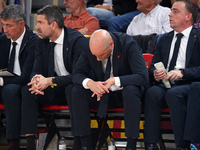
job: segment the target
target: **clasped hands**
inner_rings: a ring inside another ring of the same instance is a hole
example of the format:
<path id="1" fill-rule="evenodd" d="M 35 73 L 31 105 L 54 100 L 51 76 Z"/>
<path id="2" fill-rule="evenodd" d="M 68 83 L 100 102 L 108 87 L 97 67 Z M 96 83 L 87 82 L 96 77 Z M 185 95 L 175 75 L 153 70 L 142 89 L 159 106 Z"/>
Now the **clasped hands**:
<path id="1" fill-rule="evenodd" d="M 49 77 L 47 78 L 41 75 L 35 75 L 32 79 L 32 81 L 28 83 L 28 86 L 31 86 L 31 88 L 29 88 L 29 91 L 31 91 L 31 94 L 35 94 L 36 95 L 41 94 L 39 95 L 44 95 L 44 90 L 49 86 L 53 84 L 52 81 L 52 77 Z"/>
<path id="2" fill-rule="evenodd" d="M 163 79 L 166 80 L 170 79 L 172 81 L 179 79 L 183 77 L 183 73 L 182 75 L 181 70 L 172 70 L 166 74 L 164 71 L 165 70 L 154 70 L 153 75 L 154 73 L 154 77 L 156 81 L 159 81 Z"/>
<path id="3" fill-rule="evenodd" d="M 89 80 L 87 83 L 87 85 L 93 93 L 92 96 L 93 98 L 96 94 L 97 98 L 97 101 L 101 101 L 100 100 L 103 95 L 103 94 L 108 93 L 109 93 L 109 88 L 116 83 L 115 82 L 115 81 L 113 77 L 110 78 L 105 81 L 97 81 Z"/>

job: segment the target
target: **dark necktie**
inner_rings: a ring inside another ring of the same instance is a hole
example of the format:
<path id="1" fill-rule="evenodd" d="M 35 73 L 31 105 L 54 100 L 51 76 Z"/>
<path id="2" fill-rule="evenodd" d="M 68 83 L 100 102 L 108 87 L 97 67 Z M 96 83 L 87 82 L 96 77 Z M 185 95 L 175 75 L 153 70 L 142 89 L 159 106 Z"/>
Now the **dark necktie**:
<path id="1" fill-rule="evenodd" d="M 105 93 L 101 98 L 98 110 L 98 115 L 101 119 L 102 118 L 106 115 L 108 102 L 109 96 L 109 94 Z M 111 66 L 111 64 L 110 57 L 108 57 L 106 68 L 104 77 L 104 81 L 105 81 L 110 78 Z"/>
<path id="2" fill-rule="evenodd" d="M 104 78 L 104 80 L 106 80 L 110 78 L 111 66 L 111 64 L 110 57 L 108 57 L 106 68 Z"/>
<path id="3" fill-rule="evenodd" d="M 8 71 L 9 69 L 12 73 L 13 72 L 15 59 L 16 47 L 17 43 L 15 42 L 13 42 L 12 45 L 13 45 L 11 53 L 9 60 L 8 67 Z"/>
<path id="4" fill-rule="evenodd" d="M 177 38 L 174 49 L 173 55 L 171 60 L 170 63 L 169 67 L 169 71 L 174 70 L 175 65 L 176 67 L 176 62 L 179 50 L 181 41 L 181 39 L 183 36 L 183 34 L 182 33 L 178 33 L 177 35 L 176 33 Z"/>
<path id="5" fill-rule="evenodd" d="M 49 57 L 48 72 L 48 77 L 50 77 L 54 76 L 54 48 L 56 44 L 55 42 L 50 42 L 49 49 Z"/>

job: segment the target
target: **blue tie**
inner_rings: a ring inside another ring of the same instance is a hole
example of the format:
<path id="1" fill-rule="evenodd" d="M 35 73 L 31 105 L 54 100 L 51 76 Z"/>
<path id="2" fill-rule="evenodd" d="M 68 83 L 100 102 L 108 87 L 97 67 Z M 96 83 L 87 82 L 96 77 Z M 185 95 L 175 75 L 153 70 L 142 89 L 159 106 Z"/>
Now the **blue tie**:
<path id="1" fill-rule="evenodd" d="M 176 33 L 177 38 L 174 49 L 173 55 L 171 60 L 170 63 L 169 67 L 169 71 L 174 70 L 175 65 L 176 67 L 176 62 L 179 50 L 181 41 L 181 39 L 183 36 L 183 34 L 182 33 L 178 33 L 177 35 Z"/>

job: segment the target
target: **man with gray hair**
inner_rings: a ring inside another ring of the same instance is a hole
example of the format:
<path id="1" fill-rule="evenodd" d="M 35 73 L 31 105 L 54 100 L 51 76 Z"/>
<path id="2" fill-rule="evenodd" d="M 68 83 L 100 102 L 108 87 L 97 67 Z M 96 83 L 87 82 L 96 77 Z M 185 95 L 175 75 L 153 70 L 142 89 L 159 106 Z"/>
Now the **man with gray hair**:
<path id="1" fill-rule="evenodd" d="M 91 15 L 89 13 L 86 9 L 86 6 L 87 0 L 64 0 L 64 2 L 62 2 L 66 5 L 66 9 L 69 14 L 70 12 L 70 15 L 68 16 L 64 16 L 64 22 L 65 26 L 70 27 L 73 29 L 75 29 L 82 33 L 84 35 L 91 35 L 95 30 L 99 29 L 99 23 L 98 19 Z"/>
<path id="2" fill-rule="evenodd" d="M 30 74 L 32 70 L 34 60 L 34 56 L 35 46 L 39 38 L 29 29 L 25 25 L 25 16 L 24 11 L 22 7 L 18 5 L 9 5 L 2 11 L 0 16 L 4 31 L 5 34 L 0 36 L 0 45 L 1 49 L 0 54 L 0 69 L 7 68 L 11 72 L 15 74 L 15 76 L 0 76 L 0 96 L 1 96 L 0 100 L 4 103 L 5 107 L 6 121 L 7 122 L 6 127 L 6 137 L 9 141 L 9 150 L 19 150 L 19 144 L 21 121 L 21 91 L 22 87 L 28 83 Z"/>
<path id="3" fill-rule="evenodd" d="M 129 25 L 127 29 L 127 34 L 132 36 L 135 35 L 148 35 L 154 33 L 158 34 L 162 34 L 166 32 L 168 32 L 172 30 L 170 27 L 169 17 L 170 9 L 167 7 L 163 7 L 158 4 L 160 4 L 162 0 L 136 0 L 137 5 L 137 9 L 142 11 L 143 12 L 136 16 L 135 16 Z"/>

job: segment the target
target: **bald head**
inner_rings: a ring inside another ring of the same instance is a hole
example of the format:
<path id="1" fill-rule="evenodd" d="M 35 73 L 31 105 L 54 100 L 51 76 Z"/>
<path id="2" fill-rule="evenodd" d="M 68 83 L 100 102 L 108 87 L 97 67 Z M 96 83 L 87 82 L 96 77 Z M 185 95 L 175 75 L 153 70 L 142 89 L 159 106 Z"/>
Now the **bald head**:
<path id="1" fill-rule="evenodd" d="M 103 30 L 101 29 L 96 31 L 91 35 L 89 44 L 90 46 L 91 53 L 96 56 L 98 61 L 101 61 L 109 57 L 112 51 L 113 47 L 113 41 L 111 35 L 105 30 Z"/>

